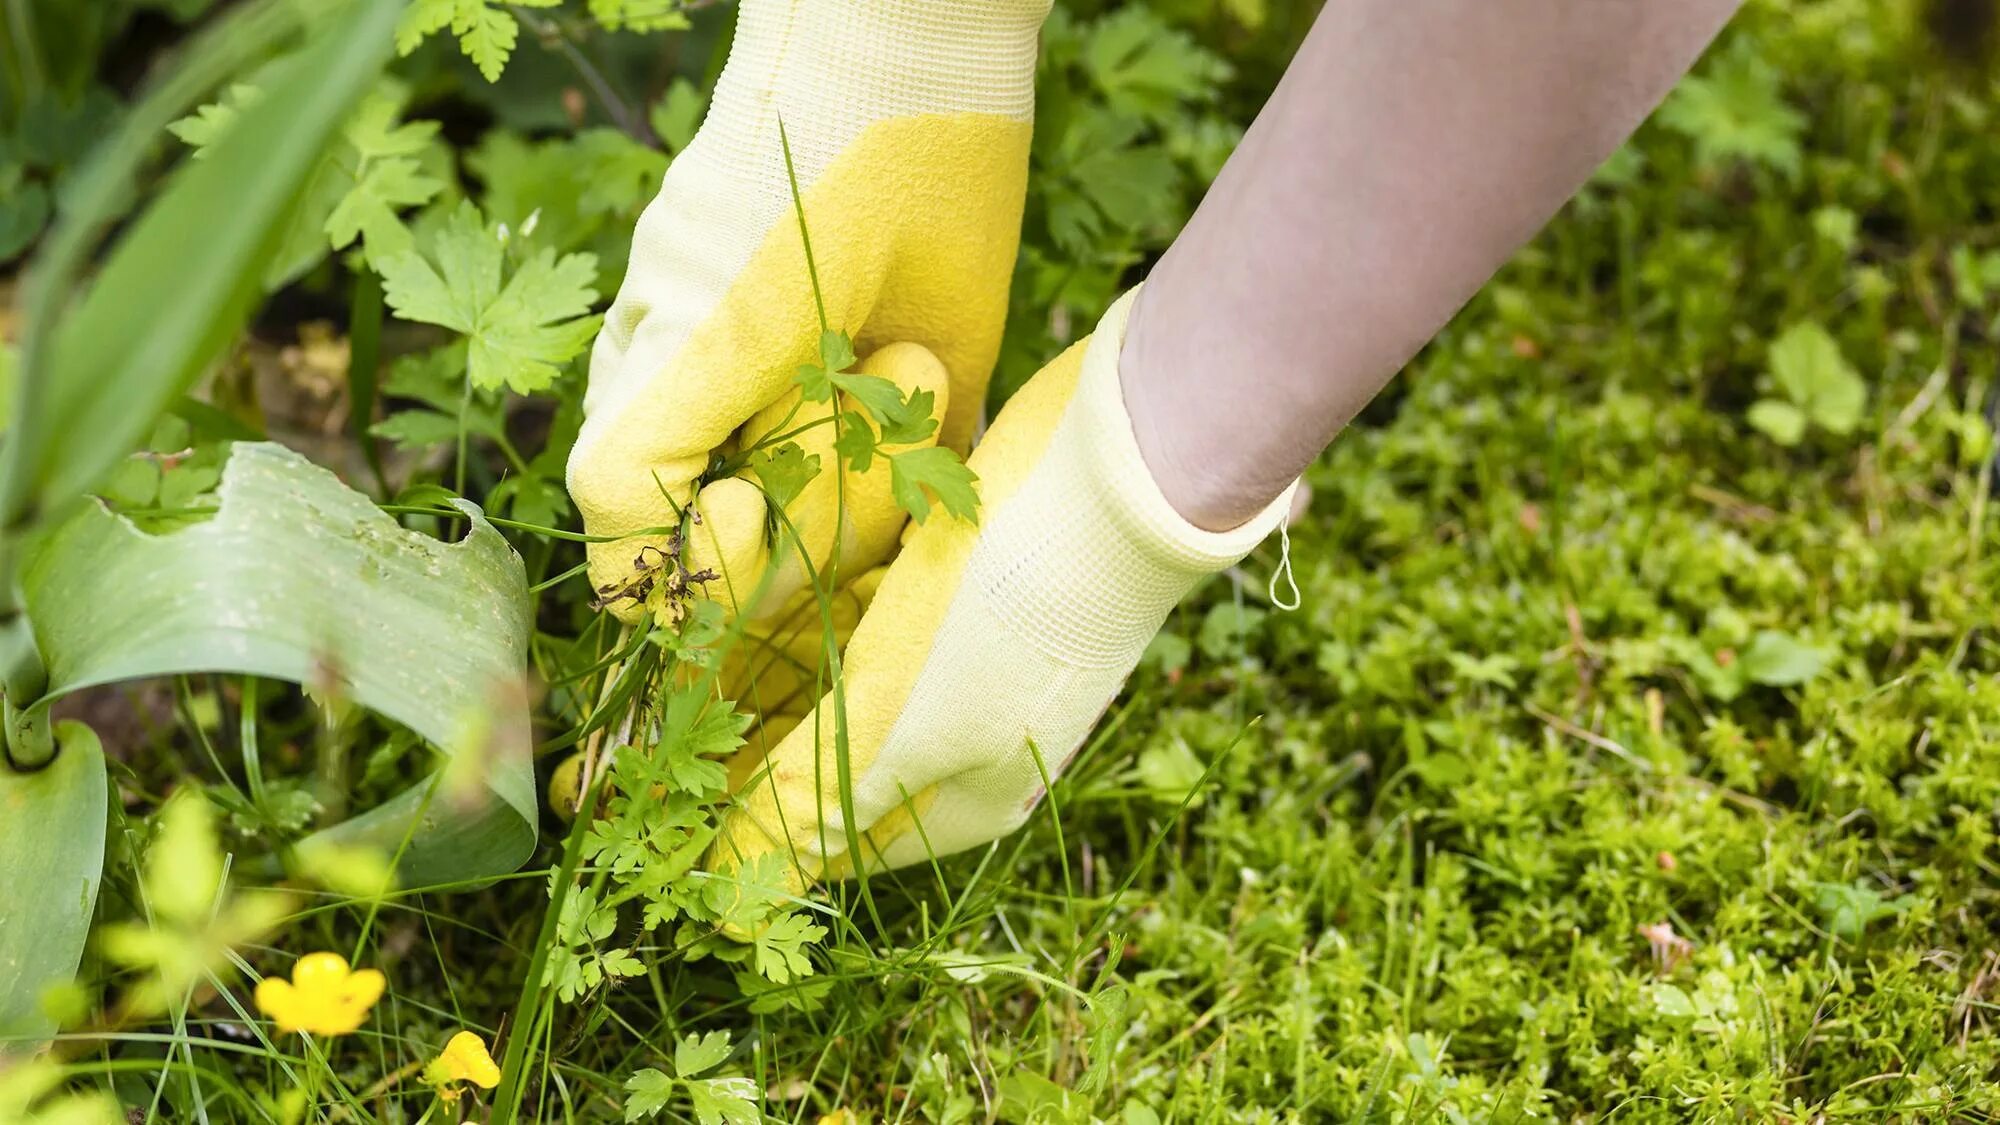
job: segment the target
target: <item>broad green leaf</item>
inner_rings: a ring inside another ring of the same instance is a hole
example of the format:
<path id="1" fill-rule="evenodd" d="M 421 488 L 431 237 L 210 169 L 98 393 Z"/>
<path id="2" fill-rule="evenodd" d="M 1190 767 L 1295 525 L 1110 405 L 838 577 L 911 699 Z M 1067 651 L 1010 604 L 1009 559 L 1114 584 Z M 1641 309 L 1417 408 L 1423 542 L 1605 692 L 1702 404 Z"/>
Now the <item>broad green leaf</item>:
<path id="1" fill-rule="evenodd" d="M 400 0 L 358 0 L 298 54 L 272 71 L 266 94 L 240 113 L 203 159 L 185 162 L 121 239 L 76 306 L 58 315 L 46 351 L 28 348 L 24 375 L 40 389 L 33 416 L 21 418 L 0 489 L 0 518 L 32 510 L 45 519 L 57 518 L 140 441 L 156 419 L 236 339 L 262 292 L 262 271 L 280 245 L 297 200 L 329 140 L 381 70 Z"/>
<path id="2" fill-rule="evenodd" d="M 1803 643 L 1789 634 L 1772 630 L 1764 630 L 1757 633 L 1738 657 L 1744 675 L 1753 682 L 1770 686 L 1789 686 L 1803 683 L 1819 673 L 1829 660 L 1828 653 Z"/>
<path id="3" fill-rule="evenodd" d="M 1769 356 L 1772 377 L 1789 399 L 1815 424 L 1835 434 L 1848 434 L 1858 425 L 1866 399 L 1866 385 L 1845 358 L 1833 337 L 1818 323 L 1804 322 L 1790 326 L 1770 345 Z"/>
<path id="4" fill-rule="evenodd" d="M 1745 420 L 1752 426 L 1782 445 L 1790 446 L 1798 444 L 1803 438 L 1807 422 L 1805 414 L 1791 403 L 1774 399 L 1763 399 L 1753 404 L 1746 413 Z"/>
<path id="5" fill-rule="evenodd" d="M 399 870 L 407 886 L 490 877 L 514 869 L 533 849 L 536 814 L 523 674 L 530 608 L 522 562 L 474 506 L 459 501 L 473 528 L 462 541 L 448 544 L 405 529 L 331 474 L 278 445 L 236 445 L 218 487 L 219 511 L 208 520 L 161 535 L 147 535 L 97 503 L 88 506 L 33 546 L 23 577 L 28 613 L 49 670 L 50 688 L 36 709 L 80 688 L 129 679 L 202 671 L 262 675 L 331 691 L 402 723 L 450 755 L 435 794 L 426 782 L 309 839 L 395 852 L 421 807 L 422 815 Z"/>
<path id="6" fill-rule="evenodd" d="M 96 735 L 82 723 L 64 722 L 55 726 L 59 752 L 48 768 L 25 774 L 0 767 L 0 878 L 0 990 L 0 1061 L 12 1050 L 32 1047 L 55 1031 L 55 1023 L 43 1014 L 41 1000 L 47 989 L 68 984 L 77 972 L 95 904 L 104 854 L 107 805 L 107 781 L 102 748 Z M 18 908 L 32 902 L 38 909 Z"/>

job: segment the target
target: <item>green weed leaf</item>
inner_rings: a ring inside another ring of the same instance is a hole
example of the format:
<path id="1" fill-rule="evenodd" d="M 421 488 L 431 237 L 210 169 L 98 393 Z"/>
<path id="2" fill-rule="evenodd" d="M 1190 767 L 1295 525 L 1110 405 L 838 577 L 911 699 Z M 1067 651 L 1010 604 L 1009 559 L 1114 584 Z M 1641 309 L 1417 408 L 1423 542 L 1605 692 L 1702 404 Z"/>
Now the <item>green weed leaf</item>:
<path id="1" fill-rule="evenodd" d="M 415 0 L 404 13 L 396 29 L 396 49 L 403 55 L 411 54 L 430 34 L 447 29 L 457 37 L 461 50 L 477 67 L 488 82 L 497 82 L 518 40 L 519 24 L 513 15 L 485 0 Z M 562 0 L 513 0 L 521 7 L 537 8 L 556 7 Z"/>
<path id="2" fill-rule="evenodd" d="M 807 455 L 796 442 L 787 441 L 775 447 L 758 451 L 749 458 L 748 467 L 757 478 L 769 502 L 775 507 L 784 508 L 788 506 L 820 472 L 820 460 L 817 454 Z"/>
<path id="3" fill-rule="evenodd" d="M 674 1079 L 656 1068 L 645 1068 L 636 1073 L 623 1084 L 627 1095 L 624 1108 L 624 1120 L 629 1123 L 656 1116 L 670 1105 L 675 1083 Z"/>
<path id="4" fill-rule="evenodd" d="M 654 32 L 685 29 L 690 26 L 685 12 L 686 0 L 590 0 L 589 7 L 592 17 L 608 30 L 628 30 L 638 32 Z"/>
<path id="5" fill-rule="evenodd" d="M 1713 168 L 1735 159 L 1771 167 L 1793 178 L 1801 172 L 1801 138 L 1806 124 L 1804 116 L 1782 98 L 1779 71 L 1762 58 L 1749 36 L 1738 36 L 1727 49 L 1717 52 L 1701 72 L 1684 79 L 1658 111 L 1659 121 L 1693 140 L 1697 162 Z"/>
<path id="6" fill-rule="evenodd" d="M 889 458 L 892 472 L 892 494 L 900 506 L 919 524 L 925 522 L 931 512 L 931 496 L 955 519 L 976 520 L 980 501 L 975 485 L 977 477 L 952 450 L 938 445 L 891 454 Z"/>
<path id="7" fill-rule="evenodd" d="M 1743 672 L 1750 681 L 1769 686 L 1792 686 L 1803 683 L 1819 674 L 1830 658 L 1826 652 L 1805 644 L 1789 634 L 1773 630 L 1764 630 L 1757 633 L 1749 645 L 1737 656 Z"/>
<path id="8" fill-rule="evenodd" d="M 1774 399 L 1763 399 L 1753 404 L 1744 416 L 1749 424 L 1784 446 L 1795 446 L 1803 439 L 1807 425 L 1807 415 L 1792 403 Z"/>
<path id="9" fill-rule="evenodd" d="M 1866 400 L 1866 385 L 1846 360 L 1834 338 L 1819 324 L 1805 321 L 1787 328 L 1770 346 L 1769 359 L 1773 380 L 1788 398 L 1812 423 L 1834 434 L 1843 435 L 1853 431 L 1859 423 Z"/>
<path id="10" fill-rule="evenodd" d="M 649 123 L 655 134 L 670 152 L 679 152 L 692 140 L 705 112 L 707 101 L 704 95 L 684 77 L 677 77 L 669 86 L 665 95 L 649 111 Z"/>
<path id="11" fill-rule="evenodd" d="M 729 1032 L 717 1030 L 703 1035 L 691 1034 L 676 1045 L 674 1059 L 675 1073 L 683 1079 L 695 1078 L 721 1064 L 731 1052 Z"/>
<path id="12" fill-rule="evenodd" d="M 541 250 L 518 266 L 503 286 L 504 250 L 500 229 L 485 223 L 471 203 L 462 203 L 424 253 L 413 250 L 388 256 L 380 264 L 386 301 L 402 318 L 451 328 L 467 337 L 469 370 L 474 387 L 507 387 L 523 395 L 547 388 L 563 366 L 582 352 L 594 335 L 600 318 L 586 313 L 598 295 L 591 286 L 596 269 L 592 254 L 570 254 L 558 259 L 552 250 Z"/>

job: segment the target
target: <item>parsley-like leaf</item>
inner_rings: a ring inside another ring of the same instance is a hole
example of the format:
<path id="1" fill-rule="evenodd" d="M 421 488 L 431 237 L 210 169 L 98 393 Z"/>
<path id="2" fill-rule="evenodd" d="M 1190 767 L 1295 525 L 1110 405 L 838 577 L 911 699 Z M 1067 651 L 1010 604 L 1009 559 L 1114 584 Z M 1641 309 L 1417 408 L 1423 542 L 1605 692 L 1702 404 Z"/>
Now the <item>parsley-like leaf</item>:
<path id="1" fill-rule="evenodd" d="M 624 1120 L 628 1123 L 656 1116 L 669 1105 L 675 1083 L 672 1078 L 656 1068 L 645 1068 L 635 1073 L 624 1085 L 627 1095 L 624 1110 Z"/>
<path id="2" fill-rule="evenodd" d="M 771 504 L 779 508 L 786 508 L 820 472 L 820 459 L 817 454 L 807 455 L 796 442 L 787 441 L 774 448 L 758 451 L 749 458 L 748 467 L 757 478 Z"/>
<path id="3" fill-rule="evenodd" d="M 692 1079 L 720 1065 L 728 1056 L 731 1050 L 730 1033 L 718 1029 L 704 1036 L 691 1034 L 675 1046 L 674 1069 L 681 1079 Z"/>
<path id="4" fill-rule="evenodd" d="M 764 1118 L 757 1106 L 758 1086 L 751 1079 L 743 1077 L 723 1077 L 686 1083 L 697 1121 L 702 1125 L 760 1125 Z"/>
<path id="5" fill-rule="evenodd" d="M 383 277 L 386 302 L 404 319 L 440 325 L 466 335 L 471 382 L 482 389 L 505 385 L 524 395 L 548 387 L 564 365 L 582 351 L 594 335 L 600 318 L 586 314 L 597 295 L 589 283 L 595 278 L 595 256 L 575 253 L 558 258 L 546 248 L 519 265 L 503 287 L 504 255 L 499 231 L 483 222 L 476 208 L 464 202 L 432 241 L 427 254 L 414 249 L 384 256 L 378 267 Z"/>
<path id="6" fill-rule="evenodd" d="M 397 49 L 402 56 L 412 53 L 428 35 L 448 28 L 458 39 L 461 50 L 477 67 L 489 83 L 498 80 L 518 39 L 519 25 L 514 16 L 486 0 L 416 0 L 403 13 L 396 30 Z M 512 0 L 517 6 L 542 8 L 558 6 L 562 0 Z"/>
<path id="7" fill-rule="evenodd" d="M 975 520 L 980 502 L 974 486 L 977 477 L 952 450 L 932 446 L 898 453 L 889 456 L 892 472 L 891 491 L 896 500 L 920 525 L 930 516 L 932 495 L 954 518 Z"/>
<path id="8" fill-rule="evenodd" d="M 804 914 L 792 914 L 774 919 L 755 933 L 754 940 L 755 951 L 754 966 L 758 973 L 775 984 L 786 984 L 797 978 L 812 975 L 812 964 L 803 951 L 806 945 L 825 936 L 826 929 L 813 923 Z"/>

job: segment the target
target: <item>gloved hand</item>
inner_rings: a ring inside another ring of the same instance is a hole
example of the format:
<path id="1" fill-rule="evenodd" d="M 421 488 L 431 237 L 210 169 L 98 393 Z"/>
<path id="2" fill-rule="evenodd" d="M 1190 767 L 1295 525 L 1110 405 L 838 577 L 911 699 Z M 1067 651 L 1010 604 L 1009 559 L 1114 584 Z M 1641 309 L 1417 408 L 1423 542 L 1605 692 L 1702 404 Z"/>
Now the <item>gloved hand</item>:
<path id="1" fill-rule="evenodd" d="M 757 485 L 743 474 L 711 481 L 696 498 L 693 487 L 717 454 L 740 450 L 781 423 L 788 433 L 835 409 L 832 403 L 797 411 L 796 369 L 820 357 L 821 315 L 795 210 L 780 121 L 789 145 L 828 328 L 852 334 L 858 352 L 904 388 L 934 387 L 943 424 L 930 439 L 962 452 L 969 446 L 1002 329 L 1025 189 L 1037 35 L 1051 0 L 743 0 L 735 39 L 705 123 L 672 165 L 636 229 L 628 273 L 593 351 L 585 422 L 569 461 L 567 481 L 590 534 L 617 536 L 676 525 L 691 499 L 707 533 L 688 537 L 689 569 L 721 572 L 735 595 L 709 593 L 754 617 L 778 611 L 804 587 L 804 562 L 821 568 L 839 549 L 844 573 L 857 574 L 892 552 L 901 518 L 836 517 L 838 459 L 824 456 L 820 478 L 786 508 L 804 551 L 775 551 L 777 568 L 758 606 L 737 606 L 758 584 L 782 533 Z M 590 545 L 590 578 L 603 603 L 625 621 L 640 617 L 647 584 L 663 572 L 669 538 L 655 534 Z M 880 350 L 900 342 L 922 349 L 881 357 Z"/>
<path id="2" fill-rule="evenodd" d="M 1013 397 L 970 458 L 982 497 L 981 522 L 937 519 L 911 527 L 847 645 L 842 673 L 853 830 L 870 867 L 904 865 L 994 840 L 1022 825 L 1044 792 L 1043 768 L 1051 778 L 1066 766 L 1173 608 L 1203 577 L 1235 563 L 1284 520 L 1292 488 L 1242 527 L 1220 534 L 1199 529 L 1179 515 L 1160 492 L 1142 458 L 1125 407 L 1117 368 L 1131 295 L 1109 310 L 1094 336 L 1063 353 Z M 843 812 L 835 701 L 829 694 L 810 718 L 782 739 L 739 792 L 708 862 L 725 871 L 776 850 L 792 859 L 802 879 L 846 876 L 855 866 Z"/>

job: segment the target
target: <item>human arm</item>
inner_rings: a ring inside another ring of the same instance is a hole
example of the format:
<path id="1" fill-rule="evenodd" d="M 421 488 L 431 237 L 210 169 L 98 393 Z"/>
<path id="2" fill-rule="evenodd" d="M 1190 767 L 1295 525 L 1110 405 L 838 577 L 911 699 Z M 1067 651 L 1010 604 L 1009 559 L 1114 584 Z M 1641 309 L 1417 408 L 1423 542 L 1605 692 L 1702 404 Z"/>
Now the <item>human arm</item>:
<path id="1" fill-rule="evenodd" d="M 1346 0 L 1326 5 L 1278 86 L 1194 215 L 1150 276 L 1132 316 L 1120 369 L 1126 402 L 1145 461 L 1176 510 L 1204 529 L 1232 528 L 1269 503 L 1522 243 L 1527 241 L 1649 113 L 1738 6 L 1739 0 Z"/>

